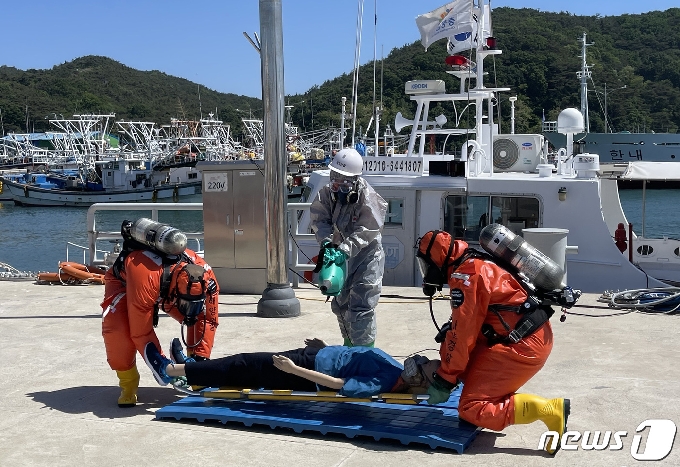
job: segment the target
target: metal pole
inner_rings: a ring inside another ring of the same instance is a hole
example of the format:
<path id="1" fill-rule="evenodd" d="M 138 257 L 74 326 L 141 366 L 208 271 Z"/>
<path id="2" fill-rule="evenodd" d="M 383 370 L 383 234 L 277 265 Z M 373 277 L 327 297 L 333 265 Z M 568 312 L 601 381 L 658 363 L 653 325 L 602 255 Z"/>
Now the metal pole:
<path id="1" fill-rule="evenodd" d="M 629 262 L 633 263 L 633 224 L 629 222 L 628 227 L 628 235 L 629 243 L 628 252 Z"/>
<path id="2" fill-rule="evenodd" d="M 509 98 L 509 99 L 511 103 L 511 134 L 515 134 L 515 102 L 517 99 L 516 95 Z"/>
<path id="3" fill-rule="evenodd" d="M 608 119 L 607 100 L 607 85 L 605 82 L 604 87 L 604 103 L 605 123 L 605 133 L 608 133 Z"/>
<path id="4" fill-rule="evenodd" d="M 300 305 L 288 280 L 287 264 L 287 253 L 286 184 L 287 156 L 285 148 L 283 46 L 282 27 L 282 11 L 281 0 L 259 0 L 261 43 L 261 61 L 264 139 L 265 183 L 265 195 L 267 280 L 267 287 L 258 303 L 257 315 L 265 317 L 283 317 L 298 316 L 300 312 Z"/>
<path id="5" fill-rule="evenodd" d="M 642 199 L 642 219 L 641 221 L 642 225 L 641 229 L 642 237 L 645 238 L 645 218 L 646 196 L 646 186 L 647 180 L 643 180 Z"/>
<path id="6" fill-rule="evenodd" d="M 340 146 L 339 150 L 340 149 L 341 151 L 344 147 L 345 131 L 345 127 L 346 105 L 346 97 L 342 97 L 342 103 L 341 124 L 341 132 L 340 139 L 341 137 Z"/>
<path id="7" fill-rule="evenodd" d="M 379 133 L 380 121 L 380 112 L 381 110 L 379 106 L 375 106 L 375 139 L 374 152 L 374 156 L 378 156 L 379 154 L 379 141 L 380 137 Z"/>

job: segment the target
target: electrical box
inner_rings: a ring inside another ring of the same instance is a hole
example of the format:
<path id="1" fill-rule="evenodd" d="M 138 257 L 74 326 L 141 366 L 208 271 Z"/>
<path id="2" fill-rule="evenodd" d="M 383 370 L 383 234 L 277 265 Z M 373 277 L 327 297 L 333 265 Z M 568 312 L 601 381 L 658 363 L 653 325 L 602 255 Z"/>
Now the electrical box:
<path id="1" fill-rule="evenodd" d="M 214 271 L 222 293 L 233 293 L 256 294 L 262 293 L 266 287 L 266 254 L 265 223 L 264 178 L 263 162 L 245 161 L 219 161 L 217 162 L 199 162 L 195 167 L 202 172 L 204 239 L 204 258 Z"/>

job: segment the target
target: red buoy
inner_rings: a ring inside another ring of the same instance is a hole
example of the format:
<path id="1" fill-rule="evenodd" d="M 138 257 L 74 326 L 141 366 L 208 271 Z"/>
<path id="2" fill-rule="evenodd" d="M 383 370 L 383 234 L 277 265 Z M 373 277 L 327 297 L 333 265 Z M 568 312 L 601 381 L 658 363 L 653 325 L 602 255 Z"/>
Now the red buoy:
<path id="1" fill-rule="evenodd" d="M 627 235 L 626 230 L 623 223 L 619 223 L 615 232 L 614 237 L 615 243 L 622 254 L 627 250 Z"/>

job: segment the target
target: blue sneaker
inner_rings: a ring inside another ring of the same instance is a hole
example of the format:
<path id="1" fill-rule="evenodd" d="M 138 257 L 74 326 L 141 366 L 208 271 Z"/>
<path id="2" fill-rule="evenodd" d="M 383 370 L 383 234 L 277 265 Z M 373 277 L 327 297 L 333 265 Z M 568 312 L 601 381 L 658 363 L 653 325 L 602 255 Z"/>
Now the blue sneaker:
<path id="1" fill-rule="evenodd" d="M 173 363 L 172 361 L 163 356 L 156 347 L 153 342 L 148 342 L 145 348 L 143 357 L 146 363 L 152 371 L 152 373 L 159 385 L 164 386 L 172 382 L 174 378 L 167 375 L 165 371 L 166 366 Z"/>
<path id="2" fill-rule="evenodd" d="M 171 342 L 169 349 L 170 358 L 173 362 L 177 364 L 181 364 L 195 362 L 195 358 L 188 357 L 184 354 L 182 345 L 179 338 L 174 338 Z"/>

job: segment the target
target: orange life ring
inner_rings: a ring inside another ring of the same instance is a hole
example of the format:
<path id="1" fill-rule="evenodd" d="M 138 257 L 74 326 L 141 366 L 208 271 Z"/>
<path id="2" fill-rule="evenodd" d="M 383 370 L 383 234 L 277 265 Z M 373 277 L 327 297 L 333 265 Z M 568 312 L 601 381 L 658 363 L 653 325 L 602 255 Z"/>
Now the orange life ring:
<path id="1" fill-rule="evenodd" d="M 312 281 L 313 283 L 313 271 L 309 270 L 311 271 L 304 271 L 303 275 L 305 279 L 311 283 Z M 316 263 L 318 259 L 318 255 L 317 255 L 312 258 L 308 264 L 316 264 Z"/>
<path id="2" fill-rule="evenodd" d="M 66 273 L 50 273 L 46 272 L 44 273 L 39 273 L 37 277 L 37 282 L 66 282 L 76 280 L 75 278 Z"/>
<path id="3" fill-rule="evenodd" d="M 101 274 L 93 272 L 89 272 L 87 266 L 76 263 L 62 262 L 59 265 L 60 272 L 62 271 L 71 276 L 79 280 L 86 281 L 93 283 L 100 284 L 104 284 L 104 274 Z"/>
<path id="4" fill-rule="evenodd" d="M 107 272 L 100 268 L 93 266 L 88 266 L 80 263 L 70 262 L 60 262 L 59 265 L 62 266 L 69 266 L 79 270 L 84 271 L 91 273 L 103 275 Z"/>

